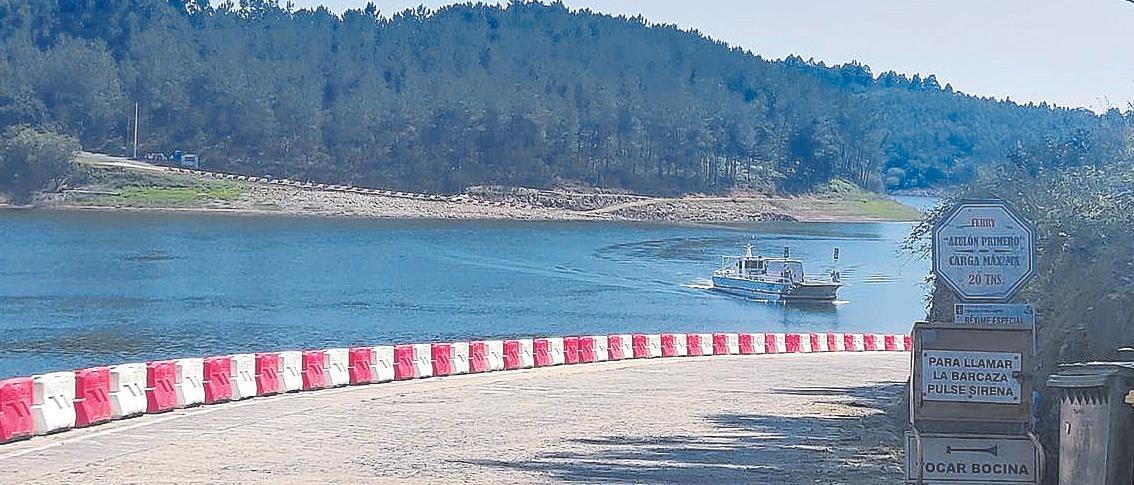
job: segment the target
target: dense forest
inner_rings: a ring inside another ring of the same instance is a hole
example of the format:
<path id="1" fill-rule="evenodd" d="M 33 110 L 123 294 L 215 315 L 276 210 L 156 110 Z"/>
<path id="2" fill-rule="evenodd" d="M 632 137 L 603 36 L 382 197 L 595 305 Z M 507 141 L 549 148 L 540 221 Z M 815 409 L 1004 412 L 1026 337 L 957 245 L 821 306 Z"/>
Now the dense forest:
<path id="1" fill-rule="evenodd" d="M 372 5 L 338 15 L 324 9 L 295 10 L 272 0 L 243 0 L 212 5 L 206 0 L 0 0 L 0 128 L 24 127 L 19 133 L 55 132 L 76 139 L 84 149 L 125 154 L 131 137 L 134 103 L 140 104 L 140 152 L 199 152 L 207 169 L 415 190 L 456 192 L 471 184 L 547 185 L 568 182 L 654 193 L 721 192 L 739 188 L 792 193 L 808 191 L 839 177 L 873 190 L 933 187 L 968 181 L 982 167 L 1034 147 L 1074 146 L 1087 163 L 1120 151 L 1134 115 L 1113 110 L 1101 116 L 1083 110 L 971 97 L 932 77 L 873 72 L 861 63 L 832 66 L 795 57 L 774 61 L 679 28 L 542 3 L 514 2 L 504 7 L 470 4 L 384 15 Z"/>

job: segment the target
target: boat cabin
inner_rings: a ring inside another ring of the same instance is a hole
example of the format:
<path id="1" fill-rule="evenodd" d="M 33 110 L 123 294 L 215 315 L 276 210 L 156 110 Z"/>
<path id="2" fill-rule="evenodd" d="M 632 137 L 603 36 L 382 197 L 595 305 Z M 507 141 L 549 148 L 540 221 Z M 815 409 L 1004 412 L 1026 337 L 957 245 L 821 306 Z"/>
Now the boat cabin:
<path id="1" fill-rule="evenodd" d="M 725 257 L 727 268 L 729 260 L 736 259 L 734 268 L 741 277 L 755 277 L 759 276 L 779 278 L 795 283 L 802 282 L 804 278 L 803 266 L 801 261 L 787 258 L 771 258 L 753 255 L 752 245 L 749 245 L 744 256 L 738 257 Z"/>

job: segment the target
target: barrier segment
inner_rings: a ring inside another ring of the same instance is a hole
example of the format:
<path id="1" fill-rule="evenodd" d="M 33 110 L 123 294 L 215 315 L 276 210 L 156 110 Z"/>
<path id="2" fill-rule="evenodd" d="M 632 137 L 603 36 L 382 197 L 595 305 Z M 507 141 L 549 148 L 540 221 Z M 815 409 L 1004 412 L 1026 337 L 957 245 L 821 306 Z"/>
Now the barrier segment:
<path id="1" fill-rule="evenodd" d="M 846 351 L 860 352 L 865 351 L 864 340 L 863 334 L 844 334 L 844 342 Z"/>
<path id="2" fill-rule="evenodd" d="M 522 367 L 521 362 L 521 343 L 517 340 L 503 340 L 503 352 L 504 370 L 510 370 L 519 369 Z"/>
<path id="3" fill-rule="evenodd" d="M 846 350 L 845 342 L 844 337 L 842 333 L 827 333 L 826 336 L 828 343 L 828 349 L 833 352 L 841 352 Z"/>
<path id="4" fill-rule="evenodd" d="M 504 370 L 504 342 L 501 340 L 491 340 L 485 342 L 486 346 L 488 371 L 499 371 Z"/>
<path id="5" fill-rule="evenodd" d="M 645 334 L 635 334 L 632 336 L 633 344 L 633 358 L 649 358 L 649 354 L 647 338 Z"/>
<path id="6" fill-rule="evenodd" d="M 828 342 L 825 334 L 811 333 L 810 332 L 809 337 L 811 344 L 811 348 L 813 352 L 827 352 L 831 350 L 828 347 Z"/>
<path id="7" fill-rule="evenodd" d="M 804 353 L 811 353 L 814 351 L 811 340 L 809 334 L 799 334 L 799 352 Z"/>
<path id="8" fill-rule="evenodd" d="M 593 351 L 594 355 L 594 360 L 597 362 L 608 360 L 609 354 L 609 339 L 605 336 L 593 336 L 592 340 L 594 347 Z"/>
<path id="9" fill-rule="evenodd" d="M 432 352 L 432 348 L 431 344 L 413 344 L 413 357 L 414 369 L 416 378 L 427 378 L 433 376 Z"/>
<path id="10" fill-rule="evenodd" d="M 801 352 L 801 336 L 798 334 L 785 334 L 785 352 L 790 353 L 797 353 Z"/>
<path id="11" fill-rule="evenodd" d="M 176 372 L 174 384 L 177 398 L 177 407 L 182 408 L 202 404 L 205 399 L 205 393 L 203 379 L 203 360 L 199 358 L 185 358 L 175 360 Z"/>
<path id="12" fill-rule="evenodd" d="M 621 360 L 625 358 L 631 358 L 632 354 L 628 356 L 624 353 L 622 343 L 623 335 L 610 335 L 607 337 L 608 347 L 608 359 L 612 361 Z"/>
<path id="13" fill-rule="evenodd" d="M 231 356 L 232 367 L 230 377 L 232 384 L 232 400 L 238 400 L 245 399 L 257 396 L 257 387 L 255 375 L 255 354 L 236 354 Z"/>
<path id="14" fill-rule="evenodd" d="M 630 359 L 634 358 L 633 352 L 632 337 L 630 334 L 619 334 L 617 343 L 619 348 L 618 352 L 622 357 L 624 359 Z M 613 341 L 608 341 L 612 348 L 613 346 Z"/>
<path id="15" fill-rule="evenodd" d="M 469 343 L 469 373 L 482 373 L 489 371 L 487 344 L 483 341 L 474 341 Z"/>
<path id="16" fill-rule="evenodd" d="M 395 351 L 393 346 L 376 346 L 372 348 L 372 377 L 375 382 L 388 382 L 395 379 Z"/>
<path id="17" fill-rule="evenodd" d="M 112 418 L 117 419 L 138 415 L 146 412 L 148 405 L 148 399 L 146 390 L 148 377 L 147 365 L 140 363 L 119 364 L 110 367 L 110 399 L 112 410 Z"/>
<path id="18" fill-rule="evenodd" d="M 592 363 L 596 361 L 595 350 L 595 337 L 591 336 L 578 337 L 578 363 Z"/>
<path id="19" fill-rule="evenodd" d="M 452 374 L 457 375 L 469 373 L 469 342 L 453 342 L 451 345 L 451 352 Z"/>
<path id="20" fill-rule="evenodd" d="M 678 334 L 666 333 L 661 335 L 661 349 L 662 357 L 677 357 L 687 355 L 687 337 L 683 334 Z"/>
<path id="21" fill-rule="evenodd" d="M 534 356 L 534 361 L 535 367 L 544 367 L 552 365 L 551 360 L 550 342 L 545 338 L 537 338 L 533 340 Z"/>
<path id="22" fill-rule="evenodd" d="M 13 378 L 11 379 L 0 380 L 0 443 L 32 437 L 35 433 L 35 420 L 31 410 L 34 400 L 34 383 L 32 378 Z"/>
<path id="23" fill-rule="evenodd" d="M 520 368 L 530 368 L 534 367 L 534 344 L 533 339 L 520 339 L 518 340 L 520 347 Z"/>
<path id="24" fill-rule="evenodd" d="M 771 354 L 774 353 L 784 353 L 788 352 L 788 348 L 786 335 L 782 333 L 765 333 L 765 353 Z"/>
<path id="25" fill-rule="evenodd" d="M 687 350 L 687 356 L 702 356 L 702 348 L 700 340 L 700 334 L 690 333 L 692 334 L 686 334 Z"/>
<path id="26" fill-rule="evenodd" d="M 656 358 L 661 357 L 661 338 L 660 334 L 647 334 L 647 344 L 649 353 L 648 358 Z"/>
<path id="27" fill-rule="evenodd" d="M 156 413 L 169 411 L 177 407 L 177 396 L 174 384 L 176 377 L 176 365 L 174 361 L 160 361 L 146 362 L 146 381 L 147 413 Z"/>
<path id="28" fill-rule="evenodd" d="M 231 358 L 228 356 L 216 356 L 203 359 L 203 374 L 204 402 L 208 404 L 213 404 L 230 400 L 232 395 L 231 372 Z"/>
<path id="29" fill-rule="evenodd" d="M 255 356 L 255 375 L 257 395 L 263 396 L 277 394 L 284 391 L 283 383 L 281 377 L 282 364 L 280 355 L 277 353 L 257 353 Z"/>
<path id="30" fill-rule="evenodd" d="M 365 384 L 373 382 L 373 348 L 369 347 L 354 347 L 348 349 L 348 367 L 349 383 L 353 385 Z"/>
<path id="31" fill-rule="evenodd" d="M 69 429 L 75 426 L 76 416 L 74 405 L 75 391 L 75 376 L 73 372 L 55 372 L 33 376 L 33 395 L 32 412 L 35 422 L 35 434 L 40 435 Z"/>
<path id="32" fill-rule="evenodd" d="M 579 357 L 579 350 L 580 348 L 579 337 L 573 336 L 563 337 L 563 348 L 564 364 L 576 364 L 580 362 Z"/>
<path id="33" fill-rule="evenodd" d="M 75 385 L 75 394 L 74 405 L 76 418 L 75 427 L 84 427 L 110 420 L 112 416 L 112 407 L 110 401 L 110 367 L 96 367 L 74 371 Z M 3 406 L 0 404 L 0 414 L 4 413 Z"/>
<path id="34" fill-rule="evenodd" d="M 311 350 L 302 352 L 302 362 L 303 390 L 309 390 L 322 389 L 327 387 L 327 381 L 325 371 L 325 354 L 320 350 Z"/>
<path id="35" fill-rule="evenodd" d="M 445 343 L 433 343 L 431 347 L 432 376 L 447 376 L 452 374 L 452 358 L 451 360 L 452 349 L 451 344 Z"/>
<path id="36" fill-rule="evenodd" d="M 739 338 L 738 334 L 732 333 L 717 333 L 713 335 L 713 353 L 717 355 L 732 355 L 739 354 Z"/>
<path id="37" fill-rule="evenodd" d="M 549 352 L 551 361 L 551 365 L 563 365 L 565 362 L 564 338 L 560 337 L 549 337 L 547 339 L 549 347 Z"/>
<path id="38" fill-rule="evenodd" d="M 333 348 L 324 350 L 325 359 L 324 364 L 324 368 L 328 387 L 340 387 L 350 384 L 349 363 L 349 353 L 347 348 Z"/>
<path id="39" fill-rule="evenodd" d="M 701 348 L 701 355 L 708 356 L 714 355 L 713 343 L 713 339 L 712 334 L 704 333 L 699 334 L 699 341 Z"/>
<path id="40" fill-rule="evenodd" d="M 295 392 L 303 389 L 303 361 L 302 352 L 298 351 L 285 351 L 279 352 L 280 364 L 279 372 L 281 387 L 283 392 Z"/>
<path id="41" fill-rule="evenodd" d="M 395 379 L 400 380 L 413 379 L 417 377 L 416 372 L 414 356 L 414 349 L 412 345 L 398 345 L 394 347 L 394 363 Z"/>

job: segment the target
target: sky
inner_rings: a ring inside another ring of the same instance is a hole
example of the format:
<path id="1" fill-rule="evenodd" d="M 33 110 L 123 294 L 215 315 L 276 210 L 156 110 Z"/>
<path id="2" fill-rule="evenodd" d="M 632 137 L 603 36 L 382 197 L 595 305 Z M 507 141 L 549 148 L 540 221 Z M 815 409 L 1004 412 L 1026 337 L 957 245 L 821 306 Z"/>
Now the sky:
<path id="1" fill-rule="evenodd" d="M 835 65 L 855 60 L 870 66 L 875 74 L 890 70 L 906 73 L 935 74 L 941 84 L 951 83 L 955 89 L 976 95 L 1009 98 L 1020 103 L 1045 101 L 1062 106 L 1085 107 L 1099 112 L 1111 107 L 1127 110 L 1134 105 L 1134 3 L 1126 0 L 782 0 L 564 0 L 567 6 L 614 14 L 643 15 L 648 21 L 695 29 L 711 37 L 750 50 L 766 58 L 780 58 L 793 54 Z M 431 8 L 460 2 L 428 0 L 373 0 L 384 15 L 421 5 Z M 298 8 L 324 5 L 337 12 L 366 5 L 366 0 L 291 0 Z"/>

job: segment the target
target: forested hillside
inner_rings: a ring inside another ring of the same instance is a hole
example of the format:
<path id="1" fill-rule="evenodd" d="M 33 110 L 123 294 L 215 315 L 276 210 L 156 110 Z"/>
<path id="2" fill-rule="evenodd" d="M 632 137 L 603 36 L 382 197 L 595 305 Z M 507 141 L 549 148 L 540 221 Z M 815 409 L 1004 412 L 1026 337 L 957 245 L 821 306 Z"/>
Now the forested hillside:
<path id="1" fill-rule="evenodd" d="M 874 190 L 939 186 L 966 180 L 982 165 L 1000 161 L 1024 147 L 1073 145 L 1086 148 L 1086 162 L 1119 150 L 1131 116 L 1114 111 L 1100 117 L 1089 112 L 969 97 L 933 78 L 874 72 L 862 65 L 827 66 L 794 58 L 774 62 L 678 28 L 551 5 L 515 2 L 506 7 L 467 5 L 383 15 L 372 7 L 337 15 L 324 10 L 294 12 L 270 0 L 243 0 L 211 6 L 204 0 L 0 0 L 0 126 L 27 125 L 75 136 L 85 149 L 127 153 L 135 101 L 141 108 L 141 152 L 197 151 L 209 169 L 419 190 L 458 191 L 470 184 L 546 185 L 566 181 L 654 193 L 721 192 L 736 188 L 800 193 L 842 177 Z"/>

